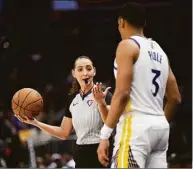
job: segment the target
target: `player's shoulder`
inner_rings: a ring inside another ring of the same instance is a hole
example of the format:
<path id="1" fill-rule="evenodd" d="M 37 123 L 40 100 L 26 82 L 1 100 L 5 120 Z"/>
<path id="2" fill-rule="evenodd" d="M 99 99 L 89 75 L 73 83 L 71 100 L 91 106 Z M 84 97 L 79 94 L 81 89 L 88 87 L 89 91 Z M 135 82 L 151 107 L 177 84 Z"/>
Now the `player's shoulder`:
<path id="1" fill-rule="evenodd" d="M 126 39 L 122 40 L 119 42 L 119 46 L 129 46 L 127 45 L 132 46 L 134 45 L 135 47 L 135 44 L 131 38 Z"/>
<path id="2" fill-rule="evenodd" d="M 119 41 L 118 49 L 124 51 L 132 51 L 130 50 L 135 51 L 139 51 L 139 46 L 134 40 L 130 39 L 126 39 L 122 40 L 120 43 Z"/>

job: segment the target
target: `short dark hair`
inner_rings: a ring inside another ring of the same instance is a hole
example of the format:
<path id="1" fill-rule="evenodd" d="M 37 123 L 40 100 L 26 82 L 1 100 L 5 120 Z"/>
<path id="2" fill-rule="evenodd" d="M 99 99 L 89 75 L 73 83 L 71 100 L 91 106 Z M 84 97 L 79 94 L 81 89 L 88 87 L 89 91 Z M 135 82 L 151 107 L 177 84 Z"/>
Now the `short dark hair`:
<path id="1" fill-rule="evenodd" d="M 131 3 L 124 4 L 121 8 L 119 12 L 119 16 L 117 17 L 125 19 L 128 23 L 137 28 L 143 28 L 145 26 L 146 20 L 146 11 L 144 7 L 140 4 L 139 3 L 129 2 Z"/>

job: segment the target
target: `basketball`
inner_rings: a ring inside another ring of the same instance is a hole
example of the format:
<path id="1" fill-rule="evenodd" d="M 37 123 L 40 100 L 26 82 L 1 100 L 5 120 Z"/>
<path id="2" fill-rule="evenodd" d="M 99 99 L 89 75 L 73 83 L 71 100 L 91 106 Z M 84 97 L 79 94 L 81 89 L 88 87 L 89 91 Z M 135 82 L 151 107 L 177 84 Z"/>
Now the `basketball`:
<path id="1" fill-rule="evenodd" d="M 30 88 L 23 88 L 15 93 L 12 99 L 12 109 L 15 114 L 18 115 L 24 119 L 26 115 L 29 119 L 32 119 L 40 113 L 43 109 L 43 99 L 41 95 L 35 90 Z"/>

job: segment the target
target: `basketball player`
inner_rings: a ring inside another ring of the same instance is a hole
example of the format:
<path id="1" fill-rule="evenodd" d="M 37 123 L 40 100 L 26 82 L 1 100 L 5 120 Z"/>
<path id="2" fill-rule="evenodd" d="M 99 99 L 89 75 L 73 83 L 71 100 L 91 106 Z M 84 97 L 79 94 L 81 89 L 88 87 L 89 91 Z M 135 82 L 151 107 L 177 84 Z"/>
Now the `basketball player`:
<path id="1" fill-rule="evenodd" d="M 140 4 L 133 3 L 127 4 L 121 9 L 118 20 L 118 26 L 122 39 L 118 46 L 116 53 L 116 58 L 114 64 L 114 72 L 116 80 L 116 87 L 106 121 L 101 131 L 101 139 L 99 147 L 97 151 L 99 160 L 105 167 L 109 163 L 108 154 L 108 139 L 116 124 L 117 126 L 112 160 L 111 164 L 111 168 L 158 168 L 167 167 L 166 158 L 166 152 L 168 147 L 169 127 L 168 121 L 172 118 L 174 112 L 175 106 L 181 102 L 181 98 L 175 77 L 169 65 L 168 59 L 165 53 L 157 42 L 144 36 L 143 32 L 143 28 L 146 22 L 145 17 L 145 11 Z M 163 112 L 163 100 L 166 93 L 167 101 Z"/>

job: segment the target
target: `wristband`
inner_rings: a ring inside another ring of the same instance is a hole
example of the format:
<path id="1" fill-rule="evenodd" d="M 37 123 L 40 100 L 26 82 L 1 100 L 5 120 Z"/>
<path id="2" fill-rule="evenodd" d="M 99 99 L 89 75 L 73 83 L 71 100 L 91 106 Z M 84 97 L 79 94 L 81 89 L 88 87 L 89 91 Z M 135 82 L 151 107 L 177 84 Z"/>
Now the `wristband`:
<path id="1" fill-rule="evenodd" d="M 112 131 L 113 133 L 113 129 L 109 127 L 105 124 L 104 125 L 101 130 L 100 140 L 101 139 L 109 139 L 109 136 L 110 138 Z"/>

